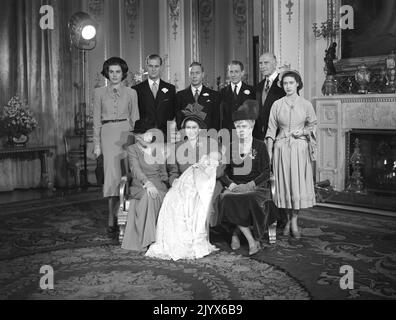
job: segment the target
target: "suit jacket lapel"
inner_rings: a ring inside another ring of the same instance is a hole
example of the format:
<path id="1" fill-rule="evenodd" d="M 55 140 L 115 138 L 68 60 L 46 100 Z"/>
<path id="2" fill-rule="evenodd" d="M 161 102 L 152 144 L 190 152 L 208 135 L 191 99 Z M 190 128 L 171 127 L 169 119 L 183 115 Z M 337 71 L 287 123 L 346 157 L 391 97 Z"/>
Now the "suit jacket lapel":
<path id="1" fill-rule="evenodd" d="M 206 93 L 206 87 L 204 86 L 202 86 L 202 88 L 198 98 L 198 103 L 202 104 L 201 103 L 203 99 L 203 94 Z"/>
<path id="2" fill-rule="evenodd" d="M 272 84 L 269 90 L 268 95 L 271 93 L 271 94 L 275 91 L 277 86 L 278 86 L 279 77 L 279 73 L 277 76 L 272 83 Z"/>
<path id="3" fill-rule="evenodd" d="M 154 97 L 150 87 L 149 82 L 147 79 L 144 84 L 143 82 L 144 87 L 143 87 L 146 92 L 146 94 L 154 100 Z"/>
<path id="4" fill-rule="evenodd" d="M 193 93 L 191 89 L 191 87 L 190 85 L 187 89 L 186 96 L 187 102 L 190 103 L 194 103 L 195 101 Z M 200 95 L 198 98 L 198 102 L 200 97 Z"/>
<path id="5" fill-rule="evenodd" d="M 244 92 L 247 88 L 246 89 L 246 85 L 243 81 L 241 87 L 242 88 L 240 88 L 237 101 L 238 101 L 238 106 L 242 104 L 242 103 Z"/>
<path id="6" fill-rule="evenodd" d="M 164 88 L 163 83 L 163 82 L 160 78 L 159 85 L 159 86 L 157 94 L 155 100 L 157 102 L 161 100 L 159 99 L 163 94 L 163 93 L 162 89 Z"/>

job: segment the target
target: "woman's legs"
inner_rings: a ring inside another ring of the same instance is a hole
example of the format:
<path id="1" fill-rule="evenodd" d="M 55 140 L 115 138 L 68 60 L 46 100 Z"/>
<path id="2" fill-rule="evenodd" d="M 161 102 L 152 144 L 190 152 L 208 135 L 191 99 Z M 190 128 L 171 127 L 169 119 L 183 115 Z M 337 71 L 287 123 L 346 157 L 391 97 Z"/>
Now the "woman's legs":
<path id="1" fill-rule="evenodd" d="M 232 235 L 231 242 L 231 246 L 232 250 L 236 250 L 240 248 L 240 241 L 238 235 L 238 228 L 235 228 Z"/>
<path id="2" fill-rule="evenodd" d="M 239 228 L 246 238 L 249 244 L 249 255 L 252 255 L 258 252 L 260 248 L 260 246 L 259 242 L 255 240 L 253 236 L 249 227 L 238 226 Z"/>
<path id="3" fill-rule="evenodd" d="M 300 239 L 301 237 L 301 235 L 298 229 L 298 225 L 297 222 L 299 210 L 292 210 L 291 225 L 291 230 L 292 234 L 296 239 Z"/>
<path id="4" fill-rule="evenodd" d="M 290 235 L 291 221 L 292 214 L 292 210 L 288 209 L 283 209 L 286 213 L 286 224 L 283 231 L 283 235 L 288 236 Z"/>

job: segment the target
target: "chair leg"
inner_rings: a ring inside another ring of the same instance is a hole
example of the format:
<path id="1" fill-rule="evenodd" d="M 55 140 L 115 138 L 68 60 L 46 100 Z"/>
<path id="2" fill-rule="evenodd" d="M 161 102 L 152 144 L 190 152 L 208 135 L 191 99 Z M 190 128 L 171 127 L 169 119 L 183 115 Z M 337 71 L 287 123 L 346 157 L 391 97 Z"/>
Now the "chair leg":
<path id="1" fill-rule="evenodd" d="M 66 168 L 66 185 L 67 191 L 69 188 L 69 170 L 70 169 Z"/>
<path id="2" fill-rule="evenodd" d="M 268 227 L 269 243 L 270 244 L 275 244 L 276 242 L 276 235 L 277 223 L 276 221 Z"/>
<path id="3" fill-rule="evenodd" d="M 126 224 L 119 224 L 119 243 L 122 244 L 125 232 Z"/>
<path id="4" fill-rule="evenodd" d="M 81 190 L 81 186 L 80 175 L 80 169 L 78 169 L 77 168 L 75 177 L 76 179 L 76 186 L 78 190 Z"/>

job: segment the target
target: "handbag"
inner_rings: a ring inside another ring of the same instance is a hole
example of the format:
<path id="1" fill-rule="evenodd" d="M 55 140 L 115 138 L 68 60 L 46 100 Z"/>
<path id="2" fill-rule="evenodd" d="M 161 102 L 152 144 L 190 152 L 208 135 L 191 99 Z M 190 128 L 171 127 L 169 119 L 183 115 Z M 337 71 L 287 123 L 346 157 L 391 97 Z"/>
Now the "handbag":
<path id="1" fill-rule="evenodd" d="M 307 136 L 308 148 L 309 155 L 310 159 L 312 162 L 317 160 L 318 151 L 317 146 L 317 142 L 315 137 L 313 133 L 311 131 L 310 135 Z"/>

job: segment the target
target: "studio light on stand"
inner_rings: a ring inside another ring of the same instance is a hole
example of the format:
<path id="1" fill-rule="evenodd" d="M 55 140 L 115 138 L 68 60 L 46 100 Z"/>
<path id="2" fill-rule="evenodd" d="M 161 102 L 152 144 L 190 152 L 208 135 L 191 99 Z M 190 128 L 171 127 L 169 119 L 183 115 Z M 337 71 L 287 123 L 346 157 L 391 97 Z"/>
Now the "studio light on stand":
<path id="1" fill-rule="evenodd" d="M 87 117 L 86 86 L 86 59 L 87 51 L 92 50 L 96 47 L 97 24 L 86 12 L 76 12 L 71 17 L 68 24 L 71 44 L 79 50 L 79 54 L 82 53 L 82 84 L 80 87 L 80 98 L 82 102 L 80 104 L 81 108 L 80 112 L 82 120 L 81 123 L 83 138 L 83 149 L 84 171 L 84 187 L 88 186 L 87 165 Z"/>

